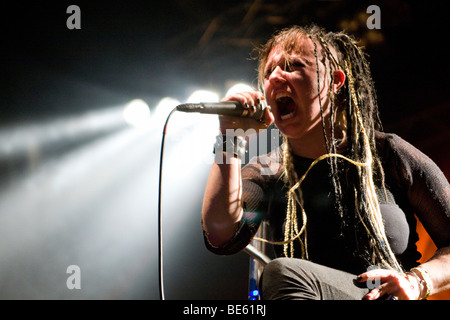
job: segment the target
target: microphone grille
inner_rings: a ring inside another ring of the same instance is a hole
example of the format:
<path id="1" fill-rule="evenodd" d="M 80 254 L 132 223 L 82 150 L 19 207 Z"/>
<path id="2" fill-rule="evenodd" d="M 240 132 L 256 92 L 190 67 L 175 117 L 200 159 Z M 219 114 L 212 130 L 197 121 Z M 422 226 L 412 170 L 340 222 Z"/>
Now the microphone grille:
<path id="1" fill-rule="evenodd" d="M 189 103 L 185 103 L 185 104 L 178 105 L 176 108 L 178 111 L 187 112 L 198 112 L 199 106 L 198 104 Z"/>

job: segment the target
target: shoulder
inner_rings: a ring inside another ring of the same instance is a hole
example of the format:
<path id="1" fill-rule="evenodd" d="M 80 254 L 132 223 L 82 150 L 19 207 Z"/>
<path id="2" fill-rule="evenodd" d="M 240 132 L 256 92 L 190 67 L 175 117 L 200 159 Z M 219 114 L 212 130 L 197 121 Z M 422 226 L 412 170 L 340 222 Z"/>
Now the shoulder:
<path id="1" fill-rule="evenodd" d="M 392 133 L 388 133 L 377 131 L 375 133 L 375 138 L 378 152 L 381 152 L 381 154 L 385 151 L 391 151 L 403 153 L 413 153 L 417 152 L 422 153 L 418 149 L 408 142 L 396 134 Z"/>
<path id="2" fill-rule="evenodd" d="M 434 161 L 419 149 L 396 134 L 392 133 L 386 133 L 377 131 L 375 135 L 377 152 L 384 166 L 393 166 L 396 170 L 400 170 L 409 177 L 413 171 L 434 171 L 439 170 Z"/>
<path id="3" fill-rule="evenodd" d="M 450 207 L 450 200 L 449 196 L 450 188 L 447 178 L 442 171 L 433 160 L 417 148 L 395 134 L 385 133 L 377 133 L 377 144 L 379 156 L 384 169 L 386 178 L 399 186 L 406 187 L 409 192 L 418 191 L 422 194 L 429 192 L 435 193 L 440 192 L 442 197 L 446 198 L 447 206 L 447 211 Z"/>

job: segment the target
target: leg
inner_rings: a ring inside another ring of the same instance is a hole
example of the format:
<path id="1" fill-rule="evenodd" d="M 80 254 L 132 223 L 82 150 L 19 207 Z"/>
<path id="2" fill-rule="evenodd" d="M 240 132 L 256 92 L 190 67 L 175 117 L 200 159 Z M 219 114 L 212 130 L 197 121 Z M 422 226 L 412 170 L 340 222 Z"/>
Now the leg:
<path id="1" fill-rule="evenodd" d="M 289 258 L 278 258 L 266 265 L 263 272 L 261 281 L 262 287 L 262 298 L 268 300 L 358 300 L 369 291 L 367 288 L 361 288 L 356 286 L 353 281 L 357 277 L 349 273 L 319 265 L 306 260 Z"/>

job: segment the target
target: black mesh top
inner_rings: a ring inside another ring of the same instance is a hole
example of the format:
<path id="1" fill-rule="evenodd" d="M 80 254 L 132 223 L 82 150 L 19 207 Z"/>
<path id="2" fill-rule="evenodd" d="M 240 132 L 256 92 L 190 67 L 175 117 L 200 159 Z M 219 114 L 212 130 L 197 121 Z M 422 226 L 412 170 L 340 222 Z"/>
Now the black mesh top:
<path id="1" fill-rule="evenodd" d="M 394 134 L 387 134 L 378 132 L 376 136 L 377 148 L 385 174 L 385 182 L 387 190 L 387 199 L 384 192 L 379 193 L 380 208 L 384 220 L 386 232 L 390 245 L 404 269 L 408 269 L 416 265 L 420 257 L 416 245 L 417 239 L 415 214 L 421 222 L 438 248 L 450 245 L 450 186 L 445 176 L 432 160 L 410 144 Z M 356 274 L 367 270 L 368 264 L 361 259 L 361 250 L 355 242 L 352 233 L 361 231 L 342 226 L 342 221 L 335 206 L 334 190 L 331 182 L 329 165 L 326 159 L 317 163 L 308 174 L 302 183 L 303 203 L 307 216 L 307 239 L 309 259 L 314 262 Z M 267 223 L 269 240 L 280 241 L 284 240 L 284 226 L 287 200 L 286 196 L 287 188 L 281 176 L 284 170 L 281 164 L 281 155 L 278 148 L 267 155 L 258 157 L 257 161 L 252 161 L 242 169 L 244 209 L 244 216 L 237 231 L 232 239 L 221 247 L 214 247 L 205 241 L 207 248 L 217 254 L 227 255 L 239 252 L 250 242 L 263 220 Z M 301 177 L 314 160 L 295 156 L 294 162 L 297 175 Z M 267 160 L 275 164 L 272 174 L 267 174 Z M 344 202 L 354 202 L 353 197 L 346 197 L 353 192 L 344 191 Z M 274 250 L 275 256 L 282 256 L 282 246 L 275 245 Z M 295 247 L 296 256 L 300 255 L 300 247 Z M 346 220 L 352 222 L 352 212 L 346 212 L 351 217 Z M 298 213 L 300 221 L 302 216 Z"/>

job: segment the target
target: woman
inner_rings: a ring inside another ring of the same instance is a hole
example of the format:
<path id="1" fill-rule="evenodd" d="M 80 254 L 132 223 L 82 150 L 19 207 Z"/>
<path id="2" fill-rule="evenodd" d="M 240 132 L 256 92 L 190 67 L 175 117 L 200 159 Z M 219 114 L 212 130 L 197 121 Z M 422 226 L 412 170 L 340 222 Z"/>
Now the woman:
<path id="1" fill-rule="evenodd" d="M 216 148 L 226 148 L 223 141 L 234 148 L 234 153 L 223 152 L 221 161 L 216 161 L 211 168 L 203 203 L 202 223 L 207 247 L 216 254 L 232 254 L 240 251 L 252 240 L 261 222 L 266 221 L 277 258 L 265 267 L 261 282 L 262 299 L 422 299 L 450 288 L 450 187 L 444 175 L 430 159 L 396 135 L 381 133 L 375 92 L 366 57 L 352 38 L 343 33 L 327 33 L 315 26 L 304 28 L 294 26 L 273 36 L 260 51 L 259 80 L 264 92 L 244 92 L 223 99 L 239 102 L 251 111 L 264 99 L 270 107 L 266 109 L 263 123 L 247 118 L 220 117 L 220 130 L 224 136 L 227 129 L 262 130 L 274 122 L 283 136 L 283 146 L 267 155 L 271 161 L 281 163 L 279 170 L 272 175 L 262 175 L 260 162 L 249 164 L 241 170 L 241 157 L 236 156 L 242 152 L 241 136 L 219 139 Z M 416 222 L 414 214 L 420 219 L 439 249 L 430 260 L 418 266 Z"/>

